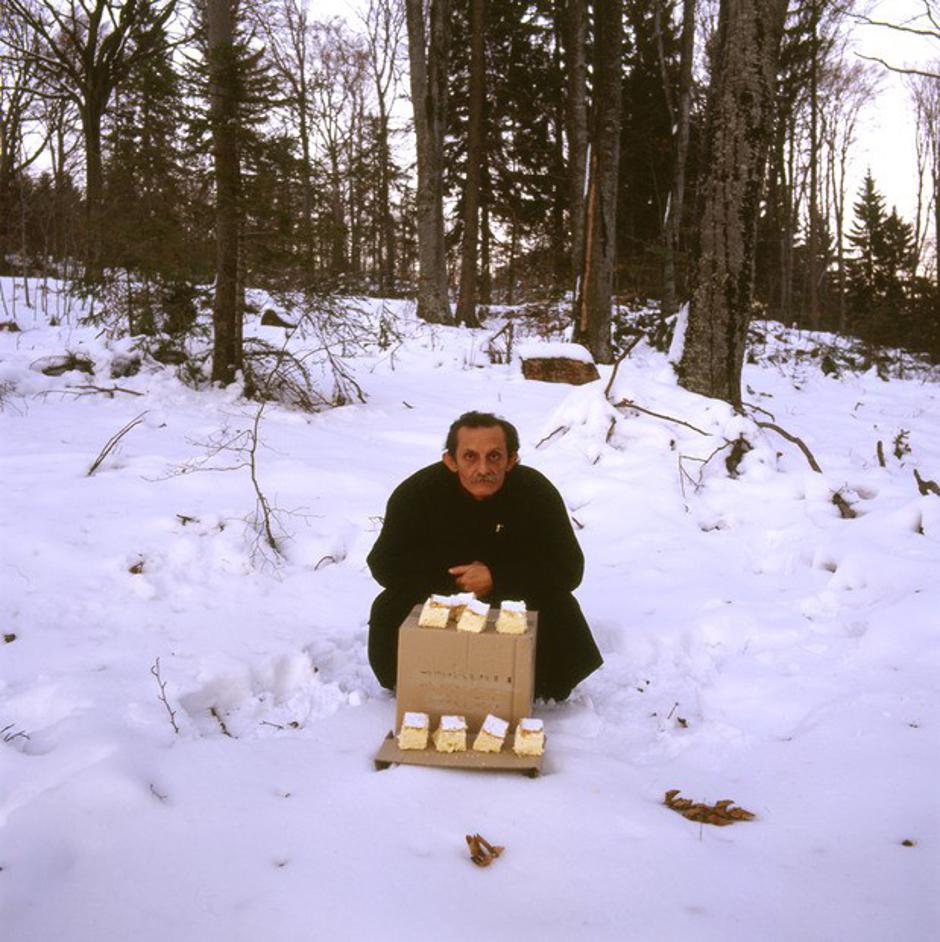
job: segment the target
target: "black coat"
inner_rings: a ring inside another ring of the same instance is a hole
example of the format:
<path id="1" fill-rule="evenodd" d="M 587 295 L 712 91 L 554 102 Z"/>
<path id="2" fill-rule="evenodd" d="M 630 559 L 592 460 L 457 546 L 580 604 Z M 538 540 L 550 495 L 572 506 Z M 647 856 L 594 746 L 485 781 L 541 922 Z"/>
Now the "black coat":
<path id="1" fill-rule="evenodd" d="M 486 601 L 521 600 L 540 614 L 536 662 L 536 695 L 563 699 L 575 685 L 603 662 L 578 605 L 570 593 L 581 582 L 584 561 L 563 502 L 555 487 L 538 470 L 518 465 L 508 473 L 503 487 L 493 496 L 478 502 L 461 487 L 457 476 L 440 461 L 411 475 L 390 496 L 382 530 L 367 560 L 373 576 L 385 589 L 374 602 L 370 619 L 369 657 L 378 680 L 389 689 L 395 685 L 398 628 L 411 608 L 433 593 L 450 594 L 458 590 L 448 568 L 480 560 L 489 567 L 495 587 Z"/>

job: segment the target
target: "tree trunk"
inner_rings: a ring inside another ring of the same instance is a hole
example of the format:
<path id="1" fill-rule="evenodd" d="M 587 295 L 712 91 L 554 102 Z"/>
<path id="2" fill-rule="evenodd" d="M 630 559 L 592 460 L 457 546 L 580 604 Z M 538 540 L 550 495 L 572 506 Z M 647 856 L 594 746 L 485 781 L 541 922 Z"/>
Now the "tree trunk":
<path id="1" fill-rule="evenodd" d="M 721 0 L 706 122 L 706 142 L 696 273 L 682 355 L 677 368 L 680 384 L 691 391 L 741 406 L 741 377 L 752 296 L 754 247 L 774 101 L 777 63 L 787 5 L 785 0 Z"/>
<path id="2" fill-rule="evenodd" d="M 567 76 L 566 117 L 568 145 L 568 177 L 571 238 L 571 270 L 574 280 L 581 277 L 583 266 L 585 211 L 584 207 L 588 141 L 587 66 L 586 53 L 588 20 L 586 0 L 568 0 L 564 7 L 564 26 L 566 70 Z"/>
<path id="3" fill-rule="evenodd" d="M 589 182 L 586 201 L 584 258 L 576 306 L 574 340 L 587 346 L 598 363 L 611 363 L 613 358 L 610 334 L 612 290 L 616 257 L 616 224 L 621 114 L 622 0 L 609 0 L 595 9 L 595 80 Z"/>
<path id="4" fill-rule="evenodd" d="M 679 294 L 676 272 L 676 258 L 679 252 L 683 217 L 687 159 L 691 124 L 691 111 L 693 84 L 693 67 L 696 0 L 683 0 L 683 18 L 681 38 L 679 98 L 675 132 L 675 166 L 673 184 L 665 228 L 664 251 L 664 276 L 662 313 L 668 317 L 677 312 Z"/>
<path id="5" fill-rule="evenodd" d="M 411 89 L 415 123 L 418 181 L 416 200 L 419 267 L 417 298 L 417 315 L 430 322 L 453 323 L 448 294 L 443 214 L 443 144 L 446 110 L 448 0 L 430 0 L 429 23 L 425 23 L 422 0 L 406 0 Z"/>
<path id="6" fill-rule="evenodd" d="M 241 312 L 238 300 L 240 197 L 241 186 L 238 147 L 238 123 L 236 70 L 234 52 L 234 18 L 231 0 L 206 0 L 210 80 L 210 117 L 212 133 L 215 184 L 216 280 L 213 310 L 214 338 L 212 372 L 212 381 L 227 385 L 233 382 L 242 365 Z"/>
<path id="7" fill-rule="evenodd" d="M 467 169 L 464 193 L 464 228 L 461 261 L 460 285 L 456 315 L 457 323 L 473 327 L 481 325 L 476 311 L 481 167 L 484 157 L 483 113 L 484 97 L 484 38 L 486 11 L 486 0 L 470 0 L 471 34 L 471 53 L 469 87 L 469 116 L 467 136 Z"/>
<path id="8" fill-rule="evenodd" d="M 100 282 L 103 277 L 102 248 L 102 217 L 103 177 L 101 143 L 101 112 L 96 101 L 88 102 L 82 112 L 83 141 L 85 150 L 86 183 L 85 216 L 85 279 L 92 283 Z"/>
<path id="9" fill-rule="evenodd" d="M 809 217 L 808 243 L 807 247 L 808 259 L 807 273 L 809 282 L 809 323 L 811 329 L 818 330 L 820 325 L 820 317 L 818 291 L 819 273 L 818 268 L 819 246 L 818 168 L 819 158 L 819 114 L 818 87 L 819 65 L 818 60 L 819 0 L 811 0 L 810 73 L 810 152 L 809 157 L 810 169 Z"/>

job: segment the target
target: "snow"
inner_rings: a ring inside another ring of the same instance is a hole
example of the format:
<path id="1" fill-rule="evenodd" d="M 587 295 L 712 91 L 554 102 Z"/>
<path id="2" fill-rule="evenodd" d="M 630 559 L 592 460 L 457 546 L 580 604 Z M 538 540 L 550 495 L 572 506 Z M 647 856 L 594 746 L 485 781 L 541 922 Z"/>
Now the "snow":
<path id="1" fill-rule="evenodd" d="M 529 339 L 519 344 L 516 349 L 516 356 L 521 360 L 545 358 L 562 358 L 587 363 L 594 363 L 593 355 L 581 344 L 558 341 L 551 341 L 536 339 Z"/>
<path id="2" fill-rule="evenodd" d="M 940 497 L 919 495 L 912 471 L 940 479 L 940 388 L 923 369 L 886 383 L 872 370 L 824 376 L 812 350 L 836 340 L 768 325 L 744 376 L 749 417 L 678 388 L 667 357 L 642 344 L 621 364 L 608 400 L 609 367 L 584 388 L 525 382 L 518 362 L 491 366 L 483 351 L 497 324 L 476 332 L 421 325 L 405 302 L 358 302 L 364 318 L 384 316 L 398 338 L 392 346 L 366 348 L 345 362 L 368 399 L 310 415 L 270 403 L 263 412 L 257 474 L 274 512 L 283 557 L 260 541 L 243 443 L 258 408 L 233 390 L 190 389 L 170 369 L 145 358 L 140 373 L 112 380 L 110 367 L 134 345 L 78 321 L 79 310 L 53 295 L 58 324 L 0 281 L 21 332 L 0 332 L 0 575 L 5 643 L 0 644 L 0 934 L 11 942 L 421 938 L 933 940 L 940 922 L 940 808 L 936 785 L 940 747 Z M 588 564 L 578 596 L 606 661 L 565 703 L 535 705 L 548 737 L 541 778 L 404 766 L 376 773 L 370 760 L 394 722 L 394 699 L 378 687 L 366 658 L 368 611 L 378 589 L 365 566 L 390 491 L 406 475 L 440 456 L 449 421 L 472 407 L 505 415 L 521 430 L 522 460 L 554 480 L 570 509 Z M 671 787 L 696 801 L 732 800 L 758 817 L 723 829 L 690 822 L 662 804 Z M 477 832 L 507 851 L 486 870 L 470 863 L 463 835 Z M 92 361 L 95 371 L 50 377 L 32 367 L 69 352 Z M 815 474 L 797 447 L 756 421 L 774 422 L 804 441 L 824 471 Z M 727 443 L 742 433 L 753 447 L 729 477 Z M 487 906 L 453 912 L 454 888 L 485 895 Z M 89 476 L 107 440 L 142 415 Z M 858 515 L 844 520 L 831 498 L 837 490 Z M 316 377 L 329 397 L 333 378 L 325 368 Z"/>

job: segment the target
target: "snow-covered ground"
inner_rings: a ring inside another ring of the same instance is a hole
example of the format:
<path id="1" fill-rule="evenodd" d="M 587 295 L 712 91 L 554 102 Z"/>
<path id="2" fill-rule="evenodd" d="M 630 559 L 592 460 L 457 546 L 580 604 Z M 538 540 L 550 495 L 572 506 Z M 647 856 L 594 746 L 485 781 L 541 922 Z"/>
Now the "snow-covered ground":
<path id="1" fill-rule="evenodd" d="M 258 410 L 231 391 L 195 391 L 155 363 L 115 381 L 110 366 L 131 344 L 77 323 L 74 309 L 53 326 L 19 296 L 16 332 L 0 332 L 0 632 L 0 937 L 6 942 L 153 942 L 341 939 L 934 940 L 940 930 L 940 496 L 919 496 L 913 473 L 940 480 L 940 387 L 922 377 L 885 382 L 872 373 L 826 377 L 812 358 L 783 355 L 776 333 L 809 349 L 816 341 L 769 325 L 768 339 L 744 374 L 753 416 L 802 437 L 824 470 L 814 473 L 796 445 L 676 386 L 666 357 L 642 345 L 621 365 L 607 399 L 608 367 L 599 382 L 580 388 L 524 381 L 517 361 L 492 366 L 484 351 L 495 328 L 471 331 L 421 326 L 402 304 L 383 308 L 396 342 L 346 362 L 368 400 L 311 415 L 269 405 L 261 418 L 256 476 L 276 513 L 285 559 L 267 551 L 252 523 L 255 501 L 244 442 Z M 394 701 L 376 685 L 366 661 L 366 621 L 376 588 L 365 565 L 390 489 L 412 470 L 438 459 L 448 422 L 468 407 L 497 411 L 520 427 L 523 461 L 547 473 L 565 496 L 587 558 L 587 575 L 578 595 L 607 663 L 563 704 L 539 704 L 550 740 L 542 778 L 404 767 L 374 772 L 371 758 L 393 721 Z M 662 804 L 671 787 L 698 802 L 730 798 L 757 819 L 720 829 L 686 820 Z M 47 377 L 33 368 L 68 350 L 89 356 L 97 372 Z M 463 836 L 477 831 L 507 852 L 486 870 L 471 864 Z M 754 446 L 732 479 L 717 448 L 743 432 Z M 106 441 L 142 415 L 89 477 Z M 830 498 L 838 490 L 859 516 L 844 520 Z M 252 333 L 278 345 L 284 330 L 253 325 Z M 152 674 L 157 661 L 177 735 Z M 76 386 L 124 389 L 110 396 Z"/>

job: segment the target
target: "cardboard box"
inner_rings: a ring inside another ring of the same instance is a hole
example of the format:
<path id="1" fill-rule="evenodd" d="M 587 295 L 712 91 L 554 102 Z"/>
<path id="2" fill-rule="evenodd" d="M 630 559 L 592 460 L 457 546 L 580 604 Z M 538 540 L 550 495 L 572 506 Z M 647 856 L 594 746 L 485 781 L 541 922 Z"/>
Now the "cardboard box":
<path id="1" fill-rule="evenodd" d="M 454 628 L 420 628 L 417 624 L 421 609 L 419 604 L 406 618 L 399 631 L 396 727 L 386 738 L 374 758 L 376 769 L 383 769 L 396 763 L 467 769 L 517 771 L 534 777 L 541 771 L 542 757 L 516 756 L 512 750 L 513 732 L 518 720 L 532 715 L 537 627 L 537 612 L 527 612 L 528 629 L 520 635 L 499 634 L 494 630 L 498 610 L 490 612 L 484 632 L 476 633 L 458 631 Z M 427 750 L 399 750 L 396 735 L 406 711 L 428 712 L 433 732 L 443 714 L 465 715 L 468 726 L 468 748 L 466 752 L 438 753 L 430 744 Z M 507 720 L 510 725 L 503 749 L 498 753 L 476 753 L 469 747 L 489 712 Z"/>
<path id="2" fill-rule="evenodd" d="M 522 635 L 497 634 L 494 625 L 499 610 L 491 610 L 484 631 L 477 633 L 458 631 L 454 628 L 421 628 L 416 624 L 422 607 L 416 606 L 401 626 L 398 642 L 396 731 L 400 728 L 404 713 L 408 710 L 429 713 L 433 730 L 442 714 L 464 715 L 472 735 L 479 729 L 488 713 L 492 713 L 510 722 L 512 728 L 520 718 L 531 716 L 534 688 L 537 612 L 527 612 L 528 628 Z"/>

